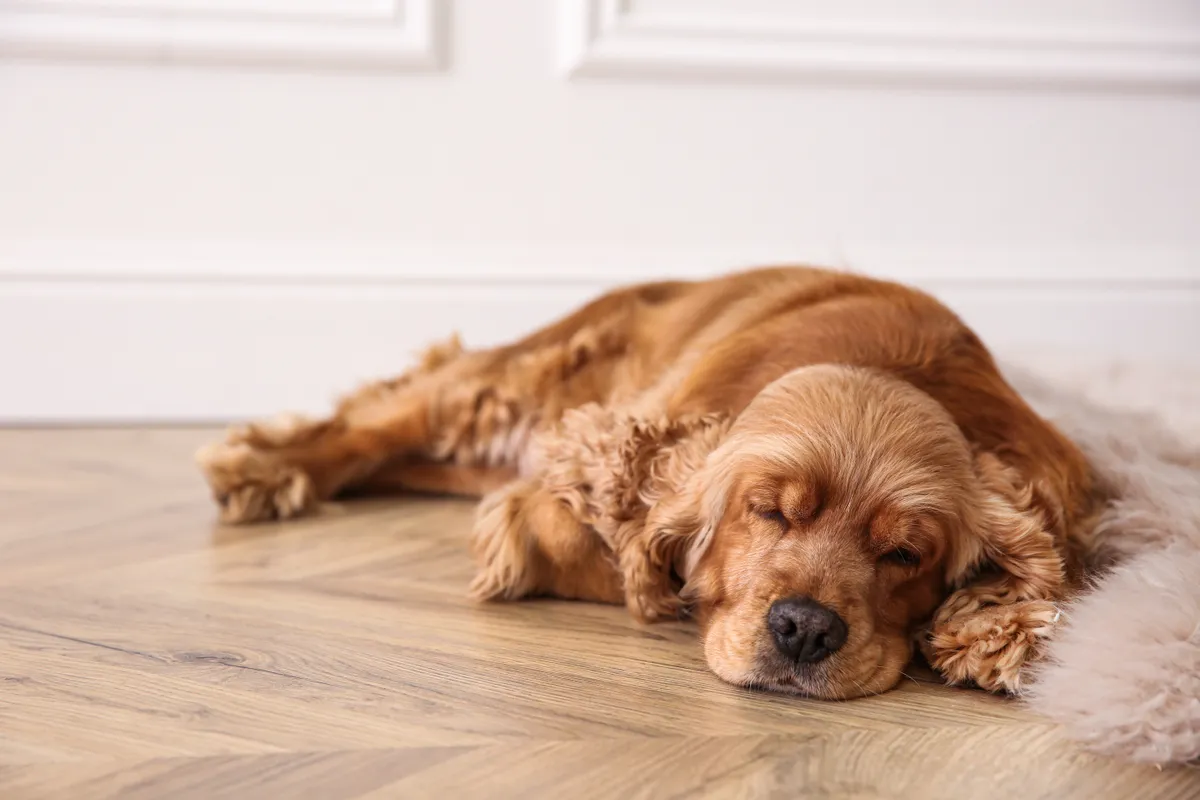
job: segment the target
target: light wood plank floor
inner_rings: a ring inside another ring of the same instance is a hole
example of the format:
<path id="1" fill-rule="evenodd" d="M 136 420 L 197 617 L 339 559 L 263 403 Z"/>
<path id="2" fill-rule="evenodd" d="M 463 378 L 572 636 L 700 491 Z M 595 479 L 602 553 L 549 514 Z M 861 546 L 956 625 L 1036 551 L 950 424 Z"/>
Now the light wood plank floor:
<path id="1" fill-rule="evenodd" d="M 467 502 L 411 498 L 364 501 L 332 508 L 316 519 L 249 529 L 221 528 L 191 462 L 191 451 L 215 432 L 198 430 L 0 431 L 0 797 L 6 798 L 699 797 L 1200 798 L 1200 772 L 1132 767 L 1086 757 L 1058 740 L 1055 729 L 1004 700 L 912 679 L 883 696 L 840 704 L 752 693 L 724 685 L 706 671 L 692 632 L 685 623 L 639 628 L 620 609 L 552 601 L 475 607 L 463 598 L 471 567 L 464 544 L 472 509 Z"/>

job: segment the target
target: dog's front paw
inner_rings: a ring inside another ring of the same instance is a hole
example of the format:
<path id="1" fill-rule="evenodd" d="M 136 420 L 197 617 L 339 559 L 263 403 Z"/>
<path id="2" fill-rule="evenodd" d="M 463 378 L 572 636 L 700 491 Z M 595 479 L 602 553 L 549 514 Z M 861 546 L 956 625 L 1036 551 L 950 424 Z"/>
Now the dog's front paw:
<path id="1" fill-rule="evenodd" d="M 294 517 L 315 508 L 318 499 L 312 479 L 300 469 L 288 465 L 272 453 L 258 449 L 237 436 L 231 436 L 230 441 L 208 445 L 197 452 L 196 459 L 220 508 L 221 521 L 233 524 Z"/>
<path id="2" fill-rule="evenodd" d="M 1060 613 L 1052 602 L 1041 600 L 1026 600 L 1003 605 L 990 605 L 955 615 L 939 616 L 923 646 L 924 653 L 932 666 L 951 684 L 974 684 L 988 691 L 1016 693 L 1021 689 L 1023 667 L 1039 655 L 1044 641 L 1051 633 Z"/>
<path id="3" fill-rule="evenodd" d="M 525 531 L 523 525 L 523 507 L 527 501 L 528 487 L 524 483 L 514 482 L 484 497 L 477 510 L 475 523 L 471 536 L 471 548 L 479 569 L 470 586 L 469 596 L 476 601 L 520 599 L 534 590 L 534 560 L 536 552 L 536 540 Z"/>

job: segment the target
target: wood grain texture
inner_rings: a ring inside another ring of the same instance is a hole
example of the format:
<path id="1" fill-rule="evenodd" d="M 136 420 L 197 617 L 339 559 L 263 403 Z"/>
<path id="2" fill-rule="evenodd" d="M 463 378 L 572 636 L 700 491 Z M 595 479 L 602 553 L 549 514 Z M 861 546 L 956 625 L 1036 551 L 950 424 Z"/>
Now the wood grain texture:
<path id="1" fill-rule="evenodd" d="M 297 523 L 235 529 L 221 528 L 189 457 L 211 430 L 0 430 L 0 798 L 722 797 L 1189 798 L 1200 796 L 1200 770 L 1159 771 L 1091 758 L 1059 739 L 1057 730 L 1003 699 L 937 686 L 918 673 L 894 692 L 853 702 L 831 703 L 752 693 L 725 685 L 709 674 L 687 624 L 638 627 L 622 609 L 552 601 L 476 607 L 464 598 L 472 569 L 464 544 L 473 508 L 468 502 L 415 498 L 362 500 Z"/>

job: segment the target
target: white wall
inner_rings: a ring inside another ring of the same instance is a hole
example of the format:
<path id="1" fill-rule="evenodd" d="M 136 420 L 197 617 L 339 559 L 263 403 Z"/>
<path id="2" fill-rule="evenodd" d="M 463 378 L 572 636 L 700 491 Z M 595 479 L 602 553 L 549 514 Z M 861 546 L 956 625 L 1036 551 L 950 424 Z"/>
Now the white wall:
<path id="1" fill-rule="evenodd" d="M 613 283 L 781 261 L 822 261 L 917 283 L 943 295 L 999 350 L 1037 348 L 1198 363 L 1200 335 L 1200 5 L 1190 0 L 1082 0 L 936 3 L 931 0 L 633 0 L 221 0 L 220 5 L 177 0 L 7 0 L 0 6 L 0 181 L 0 419 L 212 419 L 292 408 L 316 410 L 357 381 L 398 370 L 422 343 L 458 327 L 470 343 L 485 344 L 521 333 Z"/>

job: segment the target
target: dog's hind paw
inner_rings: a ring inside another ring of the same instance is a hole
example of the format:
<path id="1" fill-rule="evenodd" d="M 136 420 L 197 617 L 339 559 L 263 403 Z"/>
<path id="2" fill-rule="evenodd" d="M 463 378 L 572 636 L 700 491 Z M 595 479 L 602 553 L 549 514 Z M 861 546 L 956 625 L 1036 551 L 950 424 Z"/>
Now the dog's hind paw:
<path id="1" fill-rule="evenodd" d="M 295 517 L 316 508 L 318 498 L 312 479 L 301 470 L 243 441 L 232 443 L 216 443 L 203 447 L 195 456 L 220 508 L 221 522 L 234 524 Z"/>

